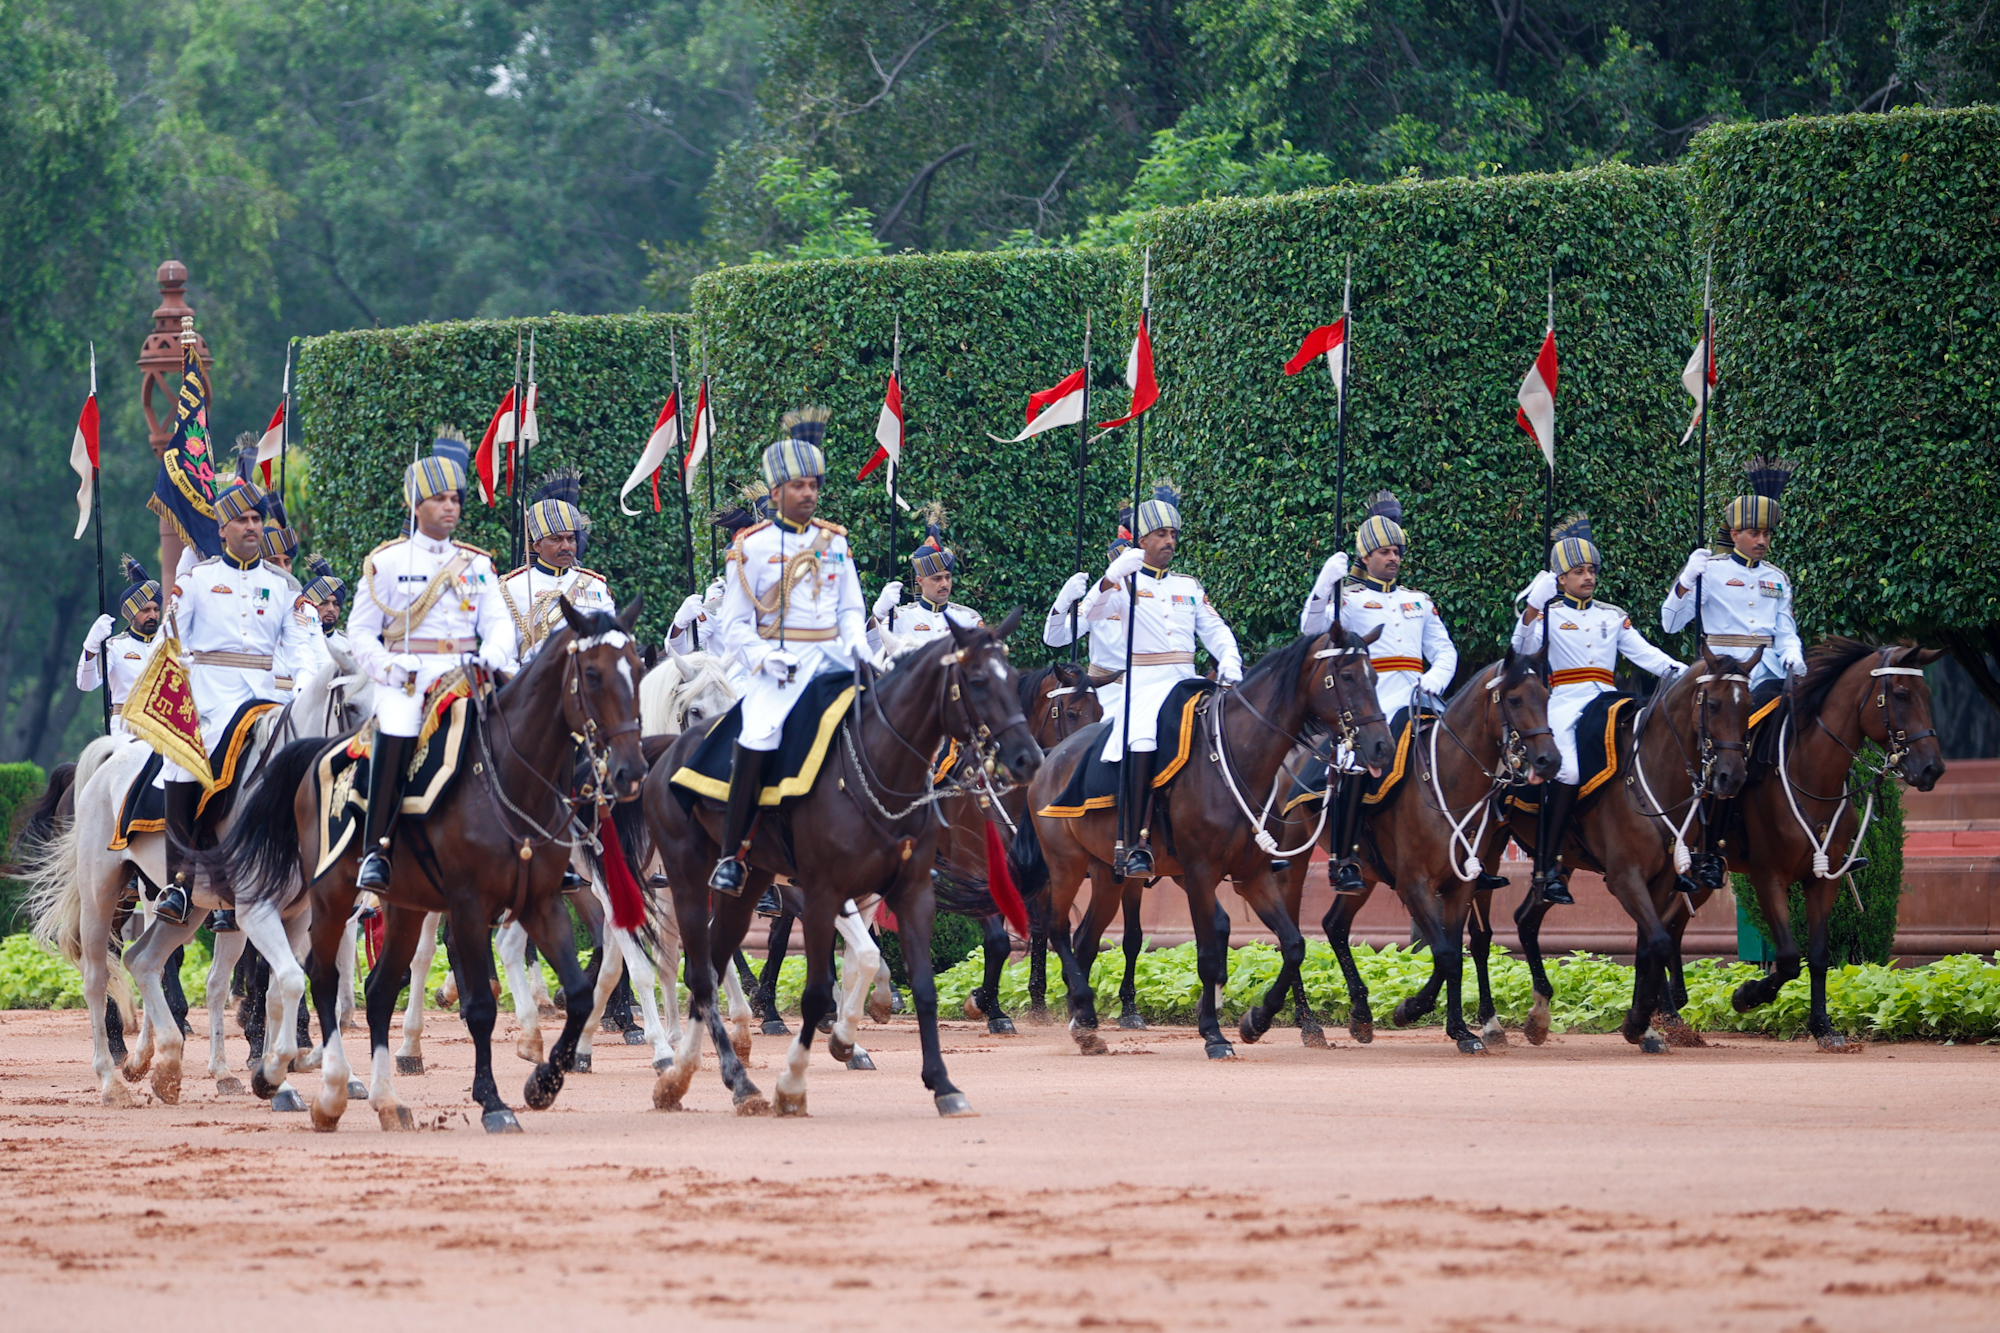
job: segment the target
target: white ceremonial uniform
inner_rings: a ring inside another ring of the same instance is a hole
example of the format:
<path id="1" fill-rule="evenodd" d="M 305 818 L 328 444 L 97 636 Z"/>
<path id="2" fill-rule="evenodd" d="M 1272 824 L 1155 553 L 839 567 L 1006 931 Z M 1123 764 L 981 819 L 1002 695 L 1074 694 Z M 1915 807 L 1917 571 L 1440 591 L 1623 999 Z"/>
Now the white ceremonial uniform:
<path id="1" fill-rule="evenodd" d="M 80 657 L 75 671 L 78 691 L 88 692 L 105 683 L 103 667 L 108 666 L 113 733 L 120 734 L 126 732 L 121 710 L 134 684 L 163 638 L 157 631 L 150 639 L 141 639 L 128 630 L 107 638 L 102 655 L 86 651 Z"/>
<path id="2" fill-rule="evenodd" d="M 1553 620 L 1555 631 L 1548 650 L 1552 684 L 1547 717 L 1563 762 L 1557 780 L 1572 786 L 1580 782 L 1575 728 L 1583 710 L 1594 697 L 1614 689 L 1613 672 L 1621 653 L 1637 666 L 1669 682 L 1685 667 L 1642 637 L 1621 608 L 1594 599 L 1580 606 L 1565 595 L 1559 595 L 1533 624 L 1516 623 L 1511 644 L 1517 653 L 1532 654 L 1540 651 L 1544 626 Z"/>
<path id="3" fill-rule="evenodd" d="M 615 616 L 618 610 L 602 575 L 577 565 L 557 572 L 533 559 L 529 564 L 512 572 L 503 580 L 504 599 L 515 625 L 520 663 L 526 665 L 546 638 L 564 623 L 558 595 L 567 597 L 576 610 L 586 613 L 604 612 Z"/>
<path id="4" fill-rule="evenodd" d="M 965 605 L 952 602 L 939 606 L 920 596 L 914 604 L 900 604 L 894 608 L 894 627 L 892 631 L 907 652 L 949 634 L 951 621 L 963 629 L 977 628 L 984 625 L 983 619 L 977 611 Z M 870 629 L 870 645 L 879 647 L 880 641 L 875 631 Z M 886 618 L 877 623 L 886 624 Z"/>
<path id="5" fill-rule="evenodd" d="M 1752 690 L 1767 681 L 1785 682 L 1785 660 L 1803 661 L 1803 649 L 1794 616 L 1792 583 L 1788 576 L 1766 560 L 1751 564 L 1735 553 L 1711 560 L 1701 581 L 1700 607 L 1705 638 L 1712 649 L 1741 661 L 1748 660 L 1761 645 L 1765 651 L 1751 675 Z M 1693 591 L 1680 592 L 1677 584 L 1669 587 L 1661 609 L 1661 624 L 1668 633 L 1686 628 L 1694 618 L 1697 600 Z"/>
<path id="6" fill-rule="evenodd" d="M 333 663 L 317 608 L 306 601 L 301 593 L 294 593 L 292 604 L 292 615 L 302 626 L 309 622 L 318 633 L 309 637 L 307 650 L 291 661 L 288 667 L 275 661 L 269 684 L 275 698 L 288 699 L 294 689 Z M 282 674 L 288 669 L 291 674 Z"/>
<path id="7" fill-rule="evenodd" d="M 189 565 L 176 581 L 167 612 L 185 655 L 204 745 L 212 749 L 221 739 L 220 733 L 241 706 L 256 699 L 282 701 L 283 695 L 272 682 L 309 673 L 326 654 L 317 617 L 295 615 L 297 598 L 282 572 L 257 559 L 245 567 L 226 554 Z M 191 782 L 194 777 L 169 761 L 162 766 L 166 781 Z"/>
<path id="8" fill-rule="evenodd" d="M 1159 711 L 1176 683 L 1195 675 L 1194 652 L 1197 639 L 1215 657 L 1219 678 L 1230 683 L 1241 679 L 1241 654 L 1232 632 L 1209 601 L 1197 580 L 1187 575 L 1145 567 L 1137 577 L 1137 602 L 1133 603 L 1122 581 L 1111 589 L 1099 589 L 1086 610 L 1092 626 L 1093 657 L 1101 635 L 1108 649 L 1116 639 L 1119 664 L 1123 665 L 1126 627 L 1122 617 L 1128 605 L 1137 605 L 1130 631 L 1132 656 L 1130 718 L 1133 750 L 1156 749 Z M 1126 709 L 1122 697 L 1115 711 L 1106 705 L 1106 715 L 1113 721 L 1101 756 L 1107 763 L 1122 760 Z"/>
<path id="9" fill-rule="evenodd" d="M 1103 619 L 1095 624 L 1082 618 L 1083 605 L 1079 603 L 1079 632 L 1087 641 L 1087 654 L 1090 678 L 1095 684 L 1097 696 L 1105 717 L 1111 716 L 1114 708 L 1121 708 L 1124 687 L 1125 643 L 1122 615 L 1114 604 Z M 1052 613 L 1045 621 L 1043 640 L 1050 647 L 1065 647 L 1071 642 L 1069 613 L 1065 612 L 1058 616 Z"/>
<path id="10" fill-rule="evenodd" d="M 489 556 L 477 547 L 417 534 L 378 546 L 365 561 L 347 628 L 351 651 L 358 665 L 381 687 L 375 691 L 377 723 L 386 735 L 415 737 L 420 732 L 424 693 L 445 671 L 475 658 L 496 671 L 517 670 L 514 627 Z M 413 673 L 413 690 L 388 687 L 392 663 Z"/>
<path id="11" fill-rule="evenodd" d="M 1371 664 L 1378 674 L 1377 695 L 1385 717 L 1393 721 L 1399 710 L 1409 706 L 1419 683 L 1426 692 L 1437 696 L 1449 687 L 1457 668 L 1457 654 L 1433 599 L 1420 591 L 1351 574 L 1342 581 L 1341 624 L 1347 629 L 1364 637 L 1380 625 L 1382 633 L 1370 647 Z M 1325 602 L 1309 594 L 1300 616 L 1300 633 L 1314 636 L 1326 632 L 1330 623 Z"/>
<path id="12" fill-rule="evenodd" d="M 689 626 L 670 626 L 665 643 L 668 652 L 676 656 L 687 656 L 698 651 L 719 652 L 719 646 L 713 638 L 716 619 L 720 612 L 726 585 L 724 579 L 716 578 L 705 591 L 702 602 L 703 610 Z M 701 644 L 697 648 L 691 628 L 701 636 Z"/>
<path id="13" fill-rule="evenodd" d="M 858 576 L 843 527 L 814 519 L 802 529 L 780 518 L 742 530 L 731 547 L 722 607 L 715 623 L 719 650 L 744 671 L 740 742 L 747 749 L 768 751 L 778 748 L 784 723 L 807 683 L 821 672 L 852 669 L 867 654 L 866 611 Z M 790 682 L 782 682 L 762 668 L 767 657 L 781 649 L 799 660 Z M 780 622 L 780 584 L 789 571 L 791 591 Z"/>

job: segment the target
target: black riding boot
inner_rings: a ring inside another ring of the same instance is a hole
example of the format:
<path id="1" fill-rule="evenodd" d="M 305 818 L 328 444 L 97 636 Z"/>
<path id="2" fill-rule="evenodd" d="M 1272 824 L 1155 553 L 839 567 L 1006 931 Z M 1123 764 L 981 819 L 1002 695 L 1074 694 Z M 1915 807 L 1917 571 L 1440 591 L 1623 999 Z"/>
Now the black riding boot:
<path id="1" fill-rule="evenodd" d="M 1335 894 L 1362 894 L 1365 889 L 1358 862 L 1358 833 L 1364 793 L 1364 782 L 1361 773 L 1342 774 L 1336 794 L 1336 834 L 1333 846 L 1337 856 L 1332 873 L 1332 889 Z"/>
<path id="2" fill-rule="evenodd" d="M 202 789 L 200 782 L 170 782 L 165 783 L 166 882 L 155 901 L 156 914 L 176 925 L 185 924 L 189 917 L 193 884 L 192 864 L 196 813 Z"/>
<path id="3" fill-rule="evenodd" d="M 731 774 L 723 832 L 720 842 L 721 855 L 710 877 L 709 888 L 732 897 L 740 893 L 747 876 L 747 869 L 741 859 L 756 811 L 766 753 L 737 744 L 733 750 Z"/>
<path id="4" fill-rule="evenodd" d="M 1699 888 L 1714 891 L 1724 887 L 1728 880 L 1727 858 L 1718 848 L 1721 842 L 1720 836 L 1733 809 L 1733 801 L 1716 798 L 1709 798 L 1701 829 L 1701 849 L 1694 862 L 1694 879 Z"/>
<path id="5" fill-rule="evenodd" d="M 1544 784 L 1537 822 L 1535 866 L 1532 882 L 1545 902 L 1556 905 L 1573 905 L 1574 900 L 1567 886 L 1566 871 L 1561 864 L 1560 856 L 1568 825 L 1579 791 L 1578 785 L 1550 782 Z"/>
<path id="6" fill-rule="evenodd" d="M 391 875 L 390 851 L 395 819 L 399 809 L 405 770 L 416 738 L 384 735 L 378 730 L 373 742 L 370 766 L 370 783 L 363 844 L 364 852 L 356 880 L 357 889 L 385 894 L 389 886 Z"/>
<path id="7" fill-rule="evenodd" d="M 1122 766 L 1123 789 L 1120 809 L 1126 826 L 1120 840 L 1124 853 L 1122 866 L 1114 866 L 1114 873 L 1121 878 L 1151 876 L 1154 871 L 1154 857 L 1148 844 L 1150 812 L 1154 795 L 1152 781 L 1157 762 L 1157 750 L 1129 751 Z"/>

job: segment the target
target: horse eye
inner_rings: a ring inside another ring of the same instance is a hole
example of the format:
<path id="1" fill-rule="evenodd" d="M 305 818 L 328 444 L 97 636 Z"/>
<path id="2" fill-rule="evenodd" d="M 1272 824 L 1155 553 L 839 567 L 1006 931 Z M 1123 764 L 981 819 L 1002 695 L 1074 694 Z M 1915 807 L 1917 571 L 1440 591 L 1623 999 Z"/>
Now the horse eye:
<path id="1" fill-rule="evenodd" d="M 1517 695 L 1508 696 L 1507 701 L 1510 706 L 1520 706 L 1521 702 L 1521 696 Z"/>

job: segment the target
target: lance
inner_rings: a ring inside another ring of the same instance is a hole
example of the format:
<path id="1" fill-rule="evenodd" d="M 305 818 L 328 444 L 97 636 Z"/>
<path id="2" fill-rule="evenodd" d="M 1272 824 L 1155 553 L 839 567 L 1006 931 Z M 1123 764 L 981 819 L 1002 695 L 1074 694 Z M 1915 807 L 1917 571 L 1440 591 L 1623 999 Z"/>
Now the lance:
<path id="1" fill-rule="evenodd" d="M 1712 246 L 1705 266 L 1703 312 L 1703 363 L 1699 377 L 1700 415 L 1698 457 L 1697 505 L 1695 519 L 1696 547 L 1704 545 L 1703 526 L 1706 520 L 1705 502 L 1709 399 L 1709 371 L 1714 361 L 1712 299 Z M 1695 653 L 1701 652 L 1704 631 L 1702 620 L 1703 576 L 1698 574 L 1693 592 L 1695 599 Z"/>
<path id="2" fill-rule="evenodd" d="M 899 470 L 899 461 L 905 433 L 902 423 L 898 421 L 898 453 L 889 460 L 887 550 L 884 569 L 892 575 L 897 572 L 896 547 Z M 899 381 L 900 351 L 900 312 L 895 317 L 892 347 L 892 380 Z M 889 614 L 889 629 L 894 632 L 896 607 L 891 607 Z"/>
<path id="3" fill-rule="evenodd" d="M 1351 254 L 1347 259 L 1343 293 L 1341 359 L 1340 377 L 1337 385 L 1335 534 L 1337 550 L 1344 543 L 1345 401 L 1350 365 L 1349 351 L 1353 335 L 1351 312 Z M 1341 606 L 1344 601 L 1341 588 L 1335 587 L 1333 597 L 1332 618 L 1336 631 L 1339 627 Z"/>
<path id="4" fill-rule="evenodd" d="M 703 459 L 706 475 L 708 509 L 712 513 L 715 508 L 714 462 L 715 442 L 713 435 L 714 406 L 710 398 L 710 384 L 708 366 L 708 344 L 704 335 L 701 348 L 701 394 L 699 407 L 703 407 L 704 414 L 696 422 L 696 431 L 708 430 Z M 710 575 L 714 577 L 719 563 L 718 530 L 710 524 Z"/>
<path id="5" fill-rule="evenodd" d="M 1078 572 L 1085 570 L 1085 496 L 1087 456 L 1091 415 L 1089 409 L 1091 323 L 1090 314 L 1086 309 L 1083 351 L 1083 403 L 1078 442 L 1077 463 L 1076 548 L 1075 565 Z M 1077 663 L 1080 617 L 1080 599 L 1070 607 L 1070 664 Z"/>
<path id="6" fill-rule="evenodd" d="M 92 461 L 92 519 L 95 532 L 98 613 L 101 618 L 107 612 L 105 591 L 100 472 L 98 462 Z M 111 732 L 111 685 L 108 666 L 109 656 L 108 640 L 99 647 L 103 722 L 106 736 Z M 90 343 L 90 395 L 93 400 L 97 392 L 94 340 Z M 172 574 L 164 571 L 162 602 L 164 607 L 166 589 L 172 585 Z"/>
<path id="7" fill-rule="evenodd" d="M 520 511 L 512 503 L 514 461 L 519 445 L 519 438 L 522 415 L 521 382 L 523 335 L 517 327 L 517 347 L 512 392 L 510 397 L 513 429 L 507 447 L 506 476 L 503 484 L 510 502 L 508 515 L 510 566 L 517 567 L 526 563 L 521 554 Z"/>
<path id="8" fill-rule="evenodd" d="M 1130 770 L 1132 697 L 1134 692 L 1133 663 L 1136 634 L 1138 575 L 1137 570 L 1127 577 L 1128 605 L 1125 613 L 1126 627 L 1122 731 L 1121 788 Z M 1132 541 L 1137 550 L 1140 536 L 1138 514 L 1142 499 L 1145 414 L 1141 414 L 1136 424 L 1132 495 Z M 1149 325 L 1150 297 L 1150 246 L 1143 253 L 1141 319 L 1142 326 Z M 1137 803 L 1143 799 L 1143 793 L 1130 793 L 1135 808 L 1123 823 L 1130 823 L 1137 814 Z M 1132 828 L 1136 839 L 1141 830 Z M 1086 409 L 1086 423 L 1090 415 Z"/>
<path id="9" fill-rule="evenodd" d="M 281 445 L 279 464 L 279 494 L 282 501 L 288 498 L 286 494 L 291 408 L 289 379 L 294 339 L 287 343 L 285 368 L 281 392 L 281 418 L 280 423 Z"/>
<path id="10" fill-rule="evenodd" d="M 529 405 L 521 393 L 516 394 L 516 433 L 513 446 L 518 458 L 520 468 L 519 487 L 514 496 L 517 529 L 521 535 L 516 564 L 527 564 L 525 514 L 529 486 L 527 449 L 529 443 L 522 437 Z M 528 338 L 528 362 L 526 395 L 533 395 L 535 383 L 535 330 L 530 328 Z"/>
<path id="11" fill-rule="evenodd" d="M 1552 435 L 1545 487 L 1545 521 L 1543 527 L 1544 533 L 1552 532 L 1553 526 L 1555 471 L 1553 459 L 1554 447 L 1553 435 L 1554 427 L 1552 413 L 1551 418 L 1551 431 Z M 1547 332 L 1553 332 L 1553 265 L 1548 270 L 1547 322 L 1546 327 Z M 1537 545 L 1545 548 L 1546 541 Z"/>
<path id="12" fill-rule="evenodd" d="M 695 583 L 692 537 L 691 505 L 685 473 L 685 453 L 681 452 L 687 440 L 684 423 L 681 380 L 678 368 L 676 332 L 670 325 L 669 330 L 672 373 L 672 395 L 675 408 L 675 436 L 680 457 L 677 461 L 676 475 L 681 517 L 685 570 L 689 595 L 700 595 Z M 700 651 L 698 621 L 689 624 L 690 638 L 695 650 Z"/>

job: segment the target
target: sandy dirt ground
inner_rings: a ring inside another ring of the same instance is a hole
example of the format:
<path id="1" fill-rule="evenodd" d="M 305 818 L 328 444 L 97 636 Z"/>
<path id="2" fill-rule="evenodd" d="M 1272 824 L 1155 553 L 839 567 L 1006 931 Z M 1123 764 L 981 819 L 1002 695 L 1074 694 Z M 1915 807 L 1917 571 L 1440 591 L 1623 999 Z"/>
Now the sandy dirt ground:
<path id="1" fill-rule="evenodd" d="M 912 1020 L 864 1031 L 880 1070 L 851 1073 L 816 1051 L 807 1120 L 737 1117 L 708 1059 L 682 1113 L 650 1110 L 648 1050 L 599 1042 L 596 1073 L 571 1078 L 554 1110 L 521 1113 L 524 1135 L 486 1136 L 467 1112 L 471 1046 L 454 1014 L 426 1025 L 427 1075 L 398 1081 L 425 1131 L 384 1135 L 363 1103 L 329 1136 L 248 1096 L 221 1097 L 194 1066 L 180 1104 L 106 1110 L 92 1089 L 83 1014 L 0 1013 L 0 1275 L 8 1330 L 259 1326 L 292 1329 L 1085 1329 L 1726 1330 L 1993 1329 L 2000 1317 L 2000 1047 L 1876 1046 L 1838 1058 L 1795 1044 L 1726 1035 L 1707 1048 L 1646 1058 L 1614 1037 L 1567 1037 L 1468 1059 L 1432 1032 L 1384 1033 L 1370 1046 L 1307 1051 L 1283 1028 L 1230 1063 L 1209 1063 L 1191 1031 L 1107 1032 L 1113 1055 L 1085 1060 L 1059 1028 L 991 1038 L 980 1024 L 948 1024 L 946 1058 L 981 1118 L 942 1121 L 922 1087 Z M 781 1040 L 759 1038 L 751 1068 L 767 1094 L 777 1075 Z M 502 1087 L 517 1105 L 524 1074 L 509 1039 L 501 1049 Z"/>

